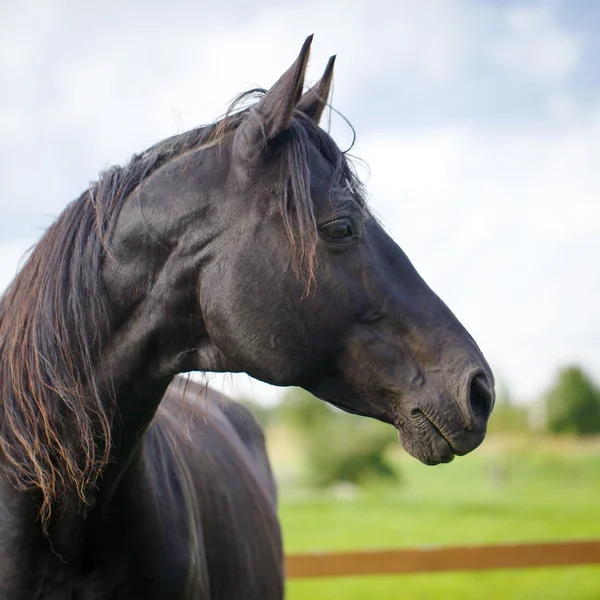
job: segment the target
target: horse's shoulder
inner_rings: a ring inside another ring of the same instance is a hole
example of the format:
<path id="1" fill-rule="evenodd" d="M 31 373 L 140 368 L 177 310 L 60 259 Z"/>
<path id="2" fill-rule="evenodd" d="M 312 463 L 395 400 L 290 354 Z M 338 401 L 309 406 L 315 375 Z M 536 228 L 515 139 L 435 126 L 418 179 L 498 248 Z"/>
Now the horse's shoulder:
<path id="1" fill-rule="evenodd" d="M 276 488 L 267 453 L 264 431 L 250 410 L 244 405 L 205 385 L 178 375 L 167 390 L 152 427 L 162 430 L 161 437 L 170 433 L 176 444 L 191 444 L 196 452 L 184 454 L 185 461 L 203 461 L 208 455 L 225 462 L 225 455 L 239 463 L 238 467 L 250 469 L 258 479 L 260 486 L 265 490 L 272 501 L 276 503 Z"/>

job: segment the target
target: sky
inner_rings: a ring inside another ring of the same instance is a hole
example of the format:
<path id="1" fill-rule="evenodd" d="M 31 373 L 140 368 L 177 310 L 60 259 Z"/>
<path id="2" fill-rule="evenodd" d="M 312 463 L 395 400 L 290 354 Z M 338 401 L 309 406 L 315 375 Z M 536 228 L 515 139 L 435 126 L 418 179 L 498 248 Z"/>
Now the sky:
<path id="1" fill-rule="evenodd" d="M 422 275 L 471 332 L 491 364 L 498 380 L 519 401 L 535 400 L 548 388 L 558 368 L 575 361 L 600 382 L 600 68 L 600 3 L 590 1 L 390 0 L 268 1 L 213 3 L 181 0 L 86 3 L 71 1 L 27 1 L 0 4 L 0 292 L 19 270 L 20 259 L 62 209 L 108 166 L 119 163 L 163 138 L 220 117 L 236 94 L 254 86 L 269 87 L 294 60 L 306 35 L 315 33 L 307 79 L 317 81 L 330 55 L 337 54 L 333 106 L 351 121 L 358 136 L 352 152 L 369 166 L 362 170 L 372 207 Z M 281 390 L 250 382 L 247 376 L 211 376 L 214 385 L 234 395 L 255 395 L 258 400 L 274 400 Z M 353 135 L 336 114 L 331 117 L 331 133 L 342 148 L 349 146 Z"/>

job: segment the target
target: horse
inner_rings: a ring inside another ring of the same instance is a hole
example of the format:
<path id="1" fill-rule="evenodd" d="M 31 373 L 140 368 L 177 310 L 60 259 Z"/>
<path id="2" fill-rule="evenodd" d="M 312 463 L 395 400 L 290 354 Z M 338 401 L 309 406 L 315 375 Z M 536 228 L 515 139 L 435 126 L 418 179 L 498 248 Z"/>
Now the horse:
<path id="1" fill-rule="evenodd" d="M 308 37 L 295 61 L 271 88 L 241 95 L 221 120 L 162 141 L 134 157 L 126 166 L 110 168 L 60 215 L 43 236 L 0 302 L 0 590 L 7 599 L 134 599 L 281 598 L 279 543 L 275 524 L 270 524 L 269 541 L 260 541 L 252 515 L 268 508 L 250 507 L 257 495 L 239 482 L 243 470 L 217 458 L 224 448 L 201 443 L 202 426 L 178 413 L 162 396 L 177 375 L 188 372 L 240 372 L 277 386 L 300 386 L 319 398 L 349 412 L 381 420 L 395 427 L 404 450 L 425 464 L 436 465 L 472 451 L 482 443 L 494 401 L 494 376 L 477 344 L 441 299 L 427 286 L 405 254 L 369 210 L 364 189 L 350 161 L 319 123 L 330 96 L 335 56 L 317 83 L 303 91 L 312 38 Z M 212 487 L 228 487 L 222 501 L 209 502 L 207 519 L 201 515 Z M 230 581 L 248 576 L 263 578 L 262 590 Z M 213 589 L 211 569 L 223 572 L 221 590 Z M 233 518 L 239 519 L 236 539 L 225 533 Z M 235 544 L 246 562 L 264 573 L 247 573 Z M 270 489 L 263 467 L 262 485 Z M 258 557 L 265 546 L 271 557 Z M 212 470 L 203 462 L 215 458 Z"/>
<path id="2" fill-rule="evenodd" d="M 263 431 L 248 410 L 242 405 L 198 382 L 177 376 L 168 388 L 144 437 L 144 452 L 138 467 L 125 484 L 117 487 L 107 515 L 96 515 L 91 511 L 86 524 L 87 532 L 67 529 L 63 521 L 51 546 L 51 561 L 41 559 L 47 551 L 45 540 L 36 535 L 34 521 L 14 520 L 15 513 L 8 503 L 14 495 L 3 489 L 0 506 L 5 510 L 0 537 L 0 598 L 94 599 L 99 598 L 191 598 L 198 599 L 253 598 L 282 599 L 284 586 L 282 541 L 277 516 L 277 493 L 265 446 Z M 77 557 L 80 548 L 76 543 L 83 535 L 85 554 Z M 177 519 L 177 510 L 185 512 L 185 520 Z M 24 534 L 30 546 L 22 546 Z"/>

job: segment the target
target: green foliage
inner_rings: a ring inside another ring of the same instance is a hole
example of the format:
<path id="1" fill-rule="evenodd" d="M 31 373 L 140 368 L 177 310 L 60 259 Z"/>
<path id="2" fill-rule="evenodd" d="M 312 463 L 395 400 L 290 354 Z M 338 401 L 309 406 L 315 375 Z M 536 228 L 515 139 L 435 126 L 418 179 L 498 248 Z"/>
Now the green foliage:
<path id="1" fill-rule="evenodd" d="M 367 480 L 382 479 L 397 479 L 397 473 L 386 458 L 386 451 L 391 444 L 398 444 L 397 437 L 393 428 L 370 419 L 349 414 L 333 408 L 300 389 L 294 389 L 286 394 L 280 408 L 280 419 L 294 432 L 301 442 L 308 474 L 309 483 L 317 487 L 325 488 L 339 482 L 359 484 Z"/>
<path id="2" fill-rule="evenodd" d="M 300 388 L 292 388 L 285 395 L 282 402 L 278 408 L 278 419 L 295 432 L 303 436 L 310 435 L 317 429 L 321 428 L 324 424 L 329 422 L 336 413 L 333 408 Z"/>
<path id="3" fill-rule="evenodd" d="M 522 432 L 529 429 L 529 417 L 527 407 L 515 403 L 506 386 L 499 385 L 497 390 L 496 401 L 488 426 L 488 433 L 511 432 Z"/>
<path id="4" fill-rule="evenodd" d="M 277 419 L 276 408 L 270 406 L 266 406 L 255 401 L 249 398 L 242 398 L 238 401 L 250 410 L 255 418 L 264 430 L 268 429 Z"/>
<path id="5" fill-rule="evenodd" d="M 584 371 L 576 366 L 570 366 L 561 370 L 554 385 L 546 396 L 547 420 L 549 430 L 555 433 L 585 435 L 600 433 L 600 392 Z"/>

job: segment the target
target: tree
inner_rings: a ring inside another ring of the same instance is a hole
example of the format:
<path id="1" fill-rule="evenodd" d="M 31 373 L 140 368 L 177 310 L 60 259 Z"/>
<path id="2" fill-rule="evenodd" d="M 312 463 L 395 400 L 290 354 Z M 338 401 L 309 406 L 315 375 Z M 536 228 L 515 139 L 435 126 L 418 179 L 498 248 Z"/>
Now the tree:
<path id="1" fill-rule="evenodd" d="M 381 479 L 397 479 L 397 473 L 386 456 L 389 445 L 398 443 L 395 430 L 391 427 L 373 420 L 349 414 L 326 404 L 302 389 L 297 388 L 289 391 L 285 396 L 280 407 L 279 417 L 296 435 L 301 443 L 310 482 L 317 487 L 326 487 L 339 482 L 359 484 L 366 480 Z"/>
<path id="2" fill-rule="evenodd" d="M 281 421 L 290 428 L 303 436 L 309 435 L 317 429 L 321 428 L 323 424 L 329 422 L 334 415 L 334 409 L 329 405 L 324 402 L 317 399 L 311 394 L 300 388 L 293 388 L 287 391 L 278 409 L 278 415 Z"/>
<path id="3" fill-rule="evenodd" d="M 548 427 L 552 432 L 561 434 L 566 433 L 585 435 L 600 433 L 600 392 L 585 372 L 579 366 L 569 366 L 560 371 L 554 385 L 548 393 L 546 397 L 547 419 Z"/>
<path id="4" fill-rule="evenodd" d="M 276 412 L 277 408 L 267 405 L 262 404 L 249 397 L 242 397 L 237 400 L 249 410 L 262 428 L 266 431 L 274 422 L 277 418 Z"/>
<path id="5" fill-rule="evenodd" d="M 497 391 L 495 405 L 488 426 L 488 432 L 492 433 L 507 432 L 520 432 L 525 431 L 529 428 L 527 408 L 515 402 L 506 385 L 498 384 L 496 387 Z"/>

